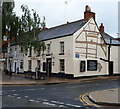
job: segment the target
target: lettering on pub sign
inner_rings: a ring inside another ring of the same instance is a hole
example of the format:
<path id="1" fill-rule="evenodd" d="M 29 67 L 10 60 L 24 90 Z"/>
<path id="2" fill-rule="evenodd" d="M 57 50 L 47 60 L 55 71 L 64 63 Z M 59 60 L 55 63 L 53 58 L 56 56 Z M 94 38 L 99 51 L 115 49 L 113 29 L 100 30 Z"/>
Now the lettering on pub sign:
<path id="1" fill-rule="evenodd" d="M 98 64 L 97 60 L 87 60 L 87 70 L 90 71 L 97 71 L 97 62 Z"/>

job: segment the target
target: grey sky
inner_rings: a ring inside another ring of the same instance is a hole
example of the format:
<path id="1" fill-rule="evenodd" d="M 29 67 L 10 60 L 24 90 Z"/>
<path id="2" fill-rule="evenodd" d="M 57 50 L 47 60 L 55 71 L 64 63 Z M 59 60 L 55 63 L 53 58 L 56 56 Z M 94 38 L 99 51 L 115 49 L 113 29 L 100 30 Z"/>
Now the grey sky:
<path id="1" fill-rule="evenodd" d="M 17 14 L 19 16 L 20 16 L 22 11 L 21 11 L 20 7 L 23 3 L 24 4 L 28 5 L 29 9 L 34 9 L 42 19 L 44 15 L 46 18 L 46 23 L 48 28 L 63 24 L 67 22 L 68 21 L 70 22 L 75 21 L 81 19 L 83 19 L 84 15 L 85 7 L 85 5 L 89 5 L 90 6 L 92 11 L 96 13 L 96 20 L 99 27 L 100 23 L 103 23 L 105 27 L 105 32 L 106 32 L 114 37 L 117 37 L 118 27 L 118 1 L 120 0 L 85 0 L 85 2 L 82 1 L 84 0 L 15 0 L 15 4 L 16 6 L 14 10 Z M 69 1 L 68 2 L 65 6 L 65 1 Z"/>

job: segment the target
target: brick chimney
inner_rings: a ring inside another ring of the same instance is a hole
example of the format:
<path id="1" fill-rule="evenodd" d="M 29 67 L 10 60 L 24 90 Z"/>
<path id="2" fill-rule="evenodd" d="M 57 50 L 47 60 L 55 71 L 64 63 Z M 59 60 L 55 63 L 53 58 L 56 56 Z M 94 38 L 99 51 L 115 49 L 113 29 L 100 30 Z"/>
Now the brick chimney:
<path id="1" fill-rule="evenodd" d="M 87 5 L 86 4 L 84 15 L 84 19 L 85 21 L 90 19 L 92 16 L 94 19 L 95 21 L 95 13 L 93 12 L 91 12 L 91 8 Z"/>
<path id="2" fill-rule="evenodd" d="M 104 27 L 102 22 L 101 25 L 100 24 L 99 29 L 100 33 L 103 33 L 104 31 Z"/>

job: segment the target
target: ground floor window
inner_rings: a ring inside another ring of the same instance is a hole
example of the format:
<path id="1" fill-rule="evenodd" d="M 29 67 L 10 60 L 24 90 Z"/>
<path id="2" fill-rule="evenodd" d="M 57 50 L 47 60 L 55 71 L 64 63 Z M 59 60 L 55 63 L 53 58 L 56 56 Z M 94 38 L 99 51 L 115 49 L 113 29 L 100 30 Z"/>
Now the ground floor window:
<path id="1" fill-rule="evenodd" d="M 43 62 L 43 71 L 46 71 L 46 62 Z"/>
<path id="2" fill-rule="evenodd" d="M 60 59 L 60 71 L 63 72 L 65 71 L 65 60 L 64 59 Z"/>
<path id="3" fill-rule="evenodd" d="M 40 60 L 37 60 L 37 65 L 39 71 L 41 67 L 41 63 Z"/>
<path id="4" fill-rule="evenodd" d="M 20 69 L 23 69 L 23 61 L 21 61 L 20 64 Z"/>
<path id="5" fill-rule="evenodd" d="M 28 60 L 28 70 L 30 70 L 31 72 L 32 66 L 32 61 L 30 60 Z"/>

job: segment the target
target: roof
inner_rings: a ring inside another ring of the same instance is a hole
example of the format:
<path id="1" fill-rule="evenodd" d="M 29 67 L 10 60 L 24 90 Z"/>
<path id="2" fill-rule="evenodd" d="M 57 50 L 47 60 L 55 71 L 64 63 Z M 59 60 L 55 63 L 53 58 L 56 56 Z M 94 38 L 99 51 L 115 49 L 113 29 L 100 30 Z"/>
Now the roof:
<path id="1" fill-rule="evenodd" d="M 101 33 L 104 39 L 105 43 L 109 45 L 110 43 L 110 39 L 111 41 L 111 45 L 117 46 L 120 45 L 120 41 L 117 40 L 111 36 L 104 32 L 105 33 Z"/>
<path id="2" fill-rule="evenodd" d="M 73 34 L 79 29 L 85 25 L 87 21 L 84 21 L 84 19 L 80 20 L 74 22 L 68 23 L 62 25 L 47 29 L 48 30 L 41 31 L 39 35 L 38 34 L 38 39 L 42 41 L 50 39 L 52 39 L 60 37 L 69 36 Z"/>

